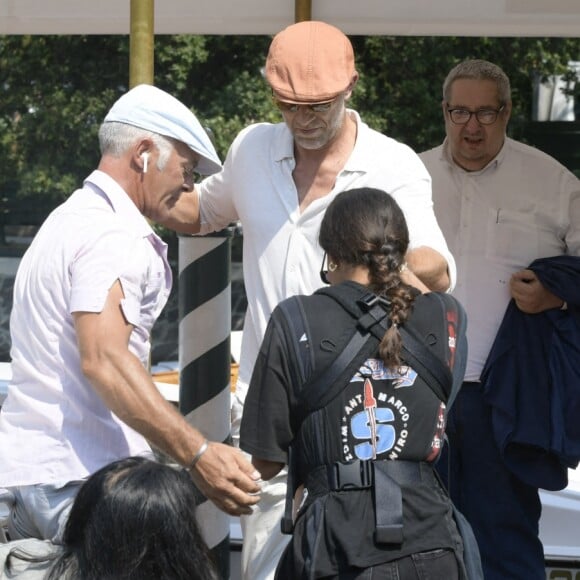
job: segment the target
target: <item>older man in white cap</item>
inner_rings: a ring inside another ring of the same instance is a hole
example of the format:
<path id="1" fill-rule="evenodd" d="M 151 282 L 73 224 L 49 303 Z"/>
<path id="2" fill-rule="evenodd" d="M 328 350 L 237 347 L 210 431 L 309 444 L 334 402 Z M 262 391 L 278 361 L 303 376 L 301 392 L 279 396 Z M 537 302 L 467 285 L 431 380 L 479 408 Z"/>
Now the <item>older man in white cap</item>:
<path id="1" fill-rule="evenodd" d="M 9 538 L 36 537 L 58 541 L 70 506 L 83 479 L 106 464 L 122 457 L 151 453 L 150 441 L 187 469 L 202 491 L 222 509 L 232 514 L 249 513 L 258 499 L 258 474 L 237 448 L 205 440 L 159 393 L 147 371 L 150 331 L 169 295 L 172 279 L 166 256 L 166 245 L 154 232 L 146 218 L 160 222 L 169 219 L 181 195 L 193 189 L 194 171 L 207 175 L 220 169 L 221 163 L 207 135 L 192 112 L 172 96 L 150 85 L 139 85 L 124 95 L 112 106 L 98 132 L 102 156 L 97 170 L 90 174 L 81 187 L 46 219 L 22 260 L 16 277 L 11 325 L 13 379 L 0 415 L 0 486 L 12 490 L 15 500 L 9 518 Z"/>

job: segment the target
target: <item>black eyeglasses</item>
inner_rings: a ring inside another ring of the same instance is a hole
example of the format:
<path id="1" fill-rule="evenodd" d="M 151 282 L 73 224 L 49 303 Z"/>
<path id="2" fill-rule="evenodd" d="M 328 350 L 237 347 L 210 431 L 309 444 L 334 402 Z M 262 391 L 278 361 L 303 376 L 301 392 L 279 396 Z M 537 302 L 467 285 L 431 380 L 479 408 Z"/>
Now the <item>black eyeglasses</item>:
<path id="1" fill-rule="evenodd" d="M 476 111 L 472 111 L 462 108 L 448 108 L 447 111 L 449 114 L 451 120 L 454 124 L 461 125 L 466 125 L 474 114 L 477 121 L 483 125 L 491 125 L 496 122 L 498 115 L 505 109 L 505 104 L 498 109 L 480 109 Z"/>
<path id="2" fill-rule="evenodd" d="M 317 113 L 321 113 L 329 111 L 333 104 L 336 100 L 336 98 L 332 100 L 318 103 L 306 103 L 300 104 L 294 103 L 290 103 L 279 100 L 275 95 L 272 95 L 272 99 L 278 109 L 284 112 L 294 113 L 298 112 L 300 107 L 306 107 L 310 110 Z"/>

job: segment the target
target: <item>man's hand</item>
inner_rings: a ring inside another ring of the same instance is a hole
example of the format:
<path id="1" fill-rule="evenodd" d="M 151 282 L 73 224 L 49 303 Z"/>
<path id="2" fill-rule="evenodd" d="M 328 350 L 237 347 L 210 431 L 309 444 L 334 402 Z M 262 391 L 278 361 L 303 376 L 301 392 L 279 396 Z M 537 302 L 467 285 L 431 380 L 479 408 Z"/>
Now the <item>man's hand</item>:
<path id="1" fill-rule="evenodd" d="M 209 499 L 220 509 L 231 515 L 243 515 L 252 513 L 251 507 L 259 501 L 260 487 L 258 483 L 261 475 L 237 448 L 219 443 L 211 442 L 202 456 L 190 473 L 195 483 L 205 496 Z"/>
<path id="2" fill-rule="evenodd" d="M 533 271 L 528 269 L 524 269 L 512 275 L 510 282 L 510 292 L 512 297 L 515 301 L 518 308 L 523 312 L 530 314 L 539 313 L 549 309 L 559 308 L 563 305 L 564 301 L 560 298 L 552 293 L 543 286 Z"/>
<path id="3" fill-rule="evenodd" d="M 160 224 L 179 233 L 186 234 L 195 234 L 200 232 L 200 213 L 198 190 L 194 188 L 190 191 L 184 191 L 169 212 L 161 219 L 155 220 Z"/>
<path id="4" fill-rule="evenodd" d="M 447 262 L 443 256 L 435 250 L 426 246 L 421 246 L 408 251 L 405 257 L 408 268 L 422 284 L 415 284 L 412 278 L 408 279 L 408 273 L 403 276 L 403 281 L 416 287 L 423 292 L 431 290 L 432 291 L 446 292 L 450 286 L 450 281 Z"/>

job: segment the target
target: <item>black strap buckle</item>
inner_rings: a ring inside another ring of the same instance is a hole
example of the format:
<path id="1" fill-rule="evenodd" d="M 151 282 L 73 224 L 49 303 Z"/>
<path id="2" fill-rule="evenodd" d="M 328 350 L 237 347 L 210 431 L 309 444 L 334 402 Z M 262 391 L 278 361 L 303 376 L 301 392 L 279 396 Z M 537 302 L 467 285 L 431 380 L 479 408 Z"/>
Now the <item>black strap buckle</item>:
<path id="1" fill-rule="evenodd" d="M 372 461 L 361 461 L 357 460 L 349 463 L 343 463 L 337 462 L 327 466 L 329 488 L 334 491 L 341 491 L 370 488 L 373 483 Z"/>
<path id="2" fill-rule="evenodd" d="M 373 293 L 368 293 L 361 297 L 357 302 L 361 308 L 365 313 L 358 319 L 357 324 L 362 330 L 373 332 L 377 338 L 381 338 L 385 330 L 390 327 L 391 322 L 388 316 L 391 306 L 391 302 L 386 297 L 377 295 Z M 378 336 L 372 329 L 378 324 L 384 325 Z"/>
<path id="3" fill-rule="evenodd" d="M 375 306 L 380 306 L 383 310 L 388 311 L 391 306 L 391 302 L 386 297 L 382 296 L 369 292 L 356 301 L 364 310 L 368 312 Z"/>
<path id="4" fill-rule="evenodd" d="M 281 530 L 282 534 L 284 534 L 288 535 L 293 533 L 294 527 L 294 523 L 291 517 L 288 517 L 284 516 L 281 521 Z"/>

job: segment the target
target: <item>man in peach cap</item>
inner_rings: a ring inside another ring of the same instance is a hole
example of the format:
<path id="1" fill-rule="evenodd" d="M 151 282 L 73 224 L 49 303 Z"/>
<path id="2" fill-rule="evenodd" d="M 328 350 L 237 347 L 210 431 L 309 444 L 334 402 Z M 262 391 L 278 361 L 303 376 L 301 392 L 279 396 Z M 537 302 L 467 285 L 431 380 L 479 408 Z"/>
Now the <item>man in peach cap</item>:
<path id="1" fill-rule="evenodd" d="M 445 290 L 454 284 L 455 266 L 432 210 L 430 177 L 417 155 L 408 147 L 369 128 L 347 104 L 358 80 L 352 44 L 340 29 L 322 22 L 308 21 L 289 26 L 274 37 L 266 60 L 265 77 L 272 90 L 272 97 L 284 118 L 279 124 L 257 123 L 242 130 L 231 146 L 222 170 L 206 179 L 178 201 L 179 216 L 174 212 L 167 225 L 179 231 L 203 234 L 222 229 L 232 222 L 241 220 L 244 234 L 243 255 L 244 279 L 248 302 L 243 335 L 239 376 L 232 404 L 233 436 L 237 437 L 243 404 L 254 364 L 271 312 L 280 301 L 294 294 L 310 294 L 322 285 L 319 275 L 323 254 L 317 240 L 319 227 L 325 210 L 339 192 L 358 187 L 375 187 L 389 192 L 404 211 L 410 233 L 410 249 L 406 257 L 408 266 L 406 280 L 423 289 Z M 273 578 L 275 567 L 287 540 L 280 531 L 286 485 L 283 473 L 262 485 L 262 497 L 253 514 L 242 518 L 244 541 L 242 560 L 243 577 L 249 580 Z"/>

